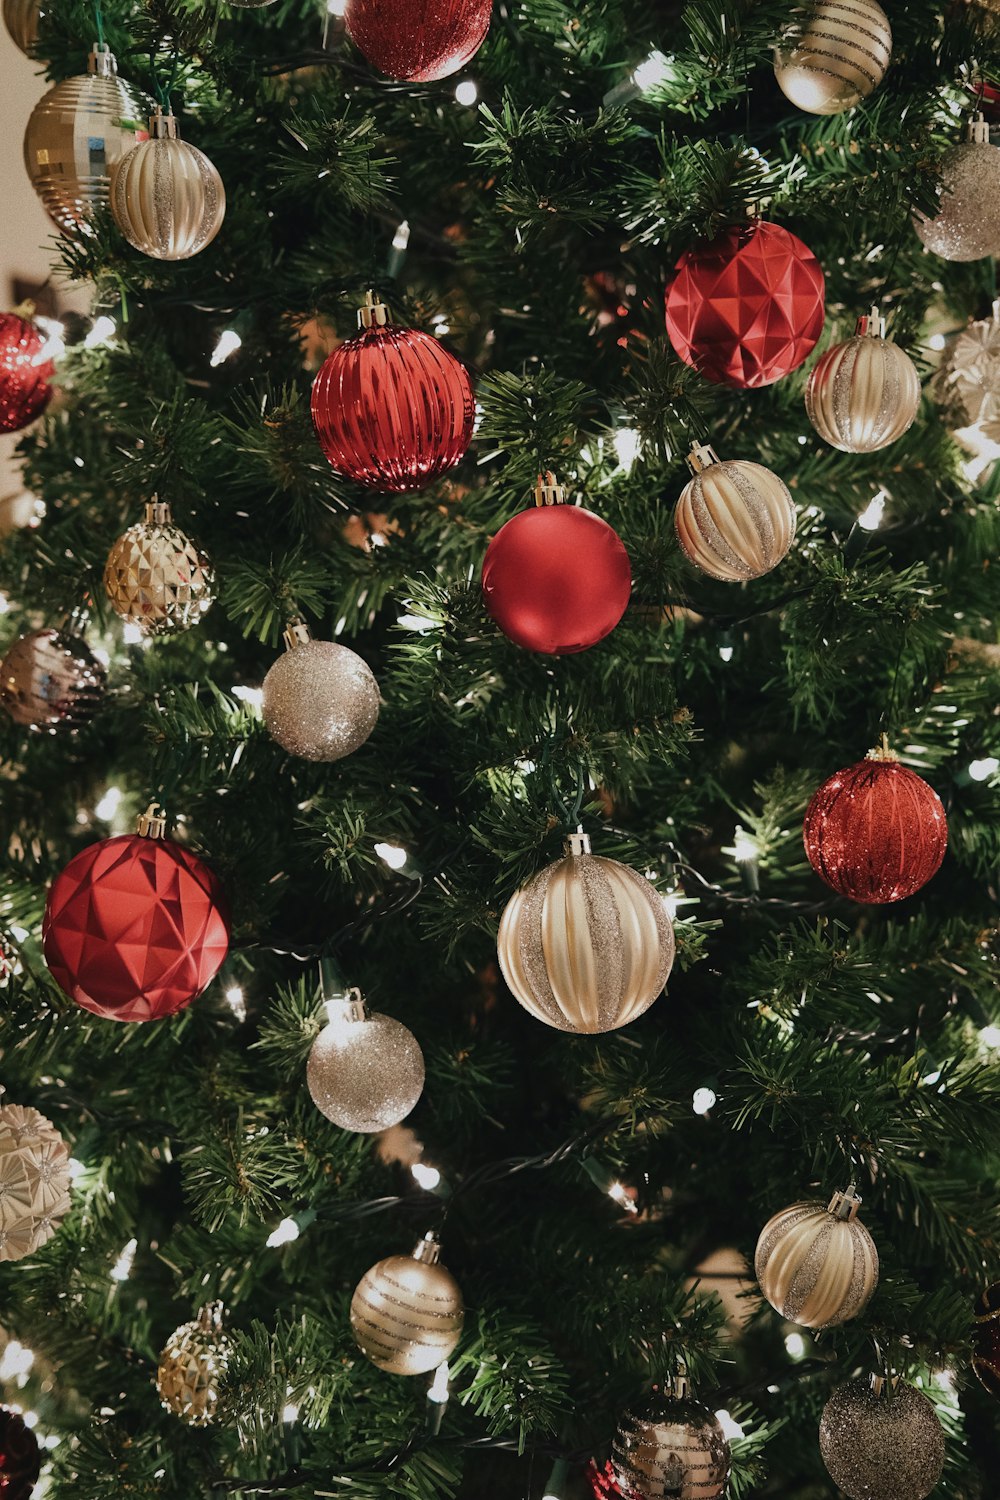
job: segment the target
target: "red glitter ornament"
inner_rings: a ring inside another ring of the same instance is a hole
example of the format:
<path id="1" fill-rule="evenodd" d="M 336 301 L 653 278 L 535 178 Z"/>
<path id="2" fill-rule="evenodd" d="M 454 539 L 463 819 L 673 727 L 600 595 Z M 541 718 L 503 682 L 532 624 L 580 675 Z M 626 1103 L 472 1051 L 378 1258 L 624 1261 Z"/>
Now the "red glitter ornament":
<path id="1" fill-rule="evenodd" d="M 434 338 L 417 330 L 408 330 L 390 324 L 386 307 L 370 292 L 359 314 L 361 332 L 338 347 L 326 360 L 312 384 L 312 420 L 323 452 L 338 474 L 381 492 L 407 492 L 424 488 L 462 460 L 471 439 L 474 419 L 474 398 L 471 380 L 464 366 Z"/>
<path id="2" fill-rule="evenodd" d="M 51 399 L 52 391 L 49 383 L 54 373 L 54 364 L 44 354 L 46 338 L 34 323 L 16 313 L 0 314 L 0 432 L 18 431 L 27 426 L 43 412 Z"/>
<path id="3" fill-rule="evenodd" d="M 884 744 L 882 748 L 869 752 L 868 758 L 831 776 L 813 796 L 804 819 L 804 847 L 814 869 L 836 892 L 860 903 L 876 904 L 901 900 L 914 894 L 932 878 L 942 864 L 947 844 L 947 824 L 943 806 L 935 791 L 919 775 L 901 765 Z"/>
<path id="4" fill-rule="evenodd" d="M 492 0 L 348 0 L 344 20 L 349 35 L 370 63 L 390 78 L 412 82 L 428 82 L 443 79 L 464 67 L 481 47 L 490 26 Z"/>
<path id="5" fill-rule="evenodd" d="M 824 275 L 817 259 L 802 241 L 779 225 L 756 220 L 746 227 L 729 229 L 708 245 L 697 247 L 682 254 L 666 297 L 666 325 L 672 346 L 681 358 L 711 382 L 738 388 L 753 388 L 771 384 L 800 366 L 817 343 L 824 324 Z"/>
<path id="6" fill-rule="evenodd" d="M 6 1407 L 0 1407 L 0 1500 L 27 1500 L 39 1477 L 41 1464 L 39 1447 L 36 1438 L 20 1414 Z"/>
<path id="7" fill-rule="evenodd" d="M 592 1489 L 595 1500 L 606 1500 L 606 1497 L 618 1497 L 623 1494 L 615 1481 L 611 1461 L 607 1462 L 603 1469 L 599 1468 L 595 1460 L 591 1460 L 587 1467 L 586 1477 Z"/>
<path id="8" fill-rule="evenodd" d="M 154 805 L 139 819 L 139 834 L 113 837 L 91 845 L 75 856 L 50 887 L 43 925 L 44 957 L 56 982 L 79 1006 L 107 1019 L 131 1022 L 158 1020 L 184 1009 L 207 987 L 225 960 L 229 942 L 229 925 L 224 894 L 218 878 L 203 862 L 179 844 L 163 838 L 165 822 Z"/>
<path id="9" fill-rule="evenodd" d="M 627 551 L 612 527 L 591 511 L 565 503 L 565 491 L 548 471 L 536 488 L 536 507 L 519 513 L 506 523 L 488 545 L 481 578 L 486 611 L 512 641 L 527 649 L 553 655 L 577 653 L 594 645 L 616 628 L 629 602 L 632 575 Z"/>

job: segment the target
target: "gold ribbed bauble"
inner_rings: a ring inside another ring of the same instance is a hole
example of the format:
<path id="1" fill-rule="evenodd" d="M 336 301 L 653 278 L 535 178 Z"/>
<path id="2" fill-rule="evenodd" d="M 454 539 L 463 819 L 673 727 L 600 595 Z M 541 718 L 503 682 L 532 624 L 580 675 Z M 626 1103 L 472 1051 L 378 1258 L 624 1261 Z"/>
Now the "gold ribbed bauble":
<path id="1" fill-rule="evenodd" d="M 980 113 L 968 124 L 966 141 L 951 148 L 942 159 L 940 165 L 941 186 L 938 212 L 932 219 L 915 212 L 913 222 L 917 235 L 926 248 L 950 262 L 968 262 L 1000 254 L 1000 148 L 991 144 L 989 124 Z"/>
<path id="2" fill-rule="evenodd" d="M 688 1396 L 686 1378 L 680 1377 L 671 1383 L 668 1394 L 653 1397 L 646 1406 L 623 1415 L 612 1445 L 611 1462 L 615 1481 L 623 1494 L 633 1500 L 714 1500 L 725 1493 L 731 1466 L 730 1446 L 718 1419 L 708 1407 Z"/>
<path id="3" fill-rule="evenodd" d="M 377 1133 L 401 1122 L 413 1110 L 423 1091 L 425 1072 L 423 1053 L 413 1033 L 397 1019 L 369 1010 L 359 990 L 353 988 L 347 996 L 327 1001 L 328 1024 L 317 1036 L 307 1062 L 307 1083 L 313 1101 L 323 1114 L 342 1129 L 363 1133 Z"/>
<path id="4" fill-rule="evenodd" d="M 835 1388 L 823 1411 L 818 1440 L 823 1461 L 836 1486 L 851 1500 L 925 1500 L 941 1479 L 945 1456 L 944 1432 L 931 1402 L 921 1391 L 895 1377 L 872 1376 L 870 1380 L 856 1379 Z"/>
<path id="5" fill-rule="evenodd" d="M 311 761 L 330 762 L 349 755 L 367 741 L 379 717 L 380 697 L 377 681 L 364 660 L 349 648 L 336 643 L 313 640 L 307 627 L 298 620 L 291 622 L 285 632 L 286 651 L 271 667 L 263 680 L 263 720 L 271 737 L 289 753 Z"/>
<path id="6" fill-rule="evenodd" d="M 619 862 L 592 854 L 589 836 L 579 831 L 567 840 L 565 857 L 539 873 L 511 897 L 501 919 L 498 937 L 498 959 L 509 989 L 532 1016 L 559 1030 L 584 1034 L 603 1033 L 623 1027 L 643 1014 L 662 992 L 674 959 L 674 934 L 662 897 L 645 877 Z"/>
<path id="7" fill-rule="evenodd" d="M 4 24 L 11 38 L 22 53 L 34 58 L 40 17 L 44 14 L 44 9 L 39 0 L 3 0 L 2 11 Z"/>
<path id="8" fill-rule="evenodd" d="M 0 665 L 0 703 L 18 725 L 50 733 L 76 730 L 88 721 L 101 705 L 106 683 L 106 669 L 82 639 L 52 627 L 29 633 L 14 643 Z"/>
<path id="9" fill-rule="evenodd" d="M 202 1308 L 197 1319 L 180 1326 L 172 1335 L 161 1353 L 156 1382 L 163 1407 L 191 1427 L 206 1427 L 215 1418 L 230 1359 L 230 1344 L 222 1329 L 222 1303 L 215 1302 Z"/>
<path id="10" fill-rule="evenodd" d="M 918 411 L 921 397 L 920 379 L 912 360 L 900 347 L 885 339 L 885 321 L 873 306 L 870 315 L 859 317 L 854 336 L 828 350 L 812 369 L 805 390 L 805 405 L 809 420 L 822 439 L 839 450 L 854 453 L 870 453 L 888 446 L 909 429 Z"/>
<path id="11" fill-rule="evenodd" d="M 186 630 L 198 622 L 214 601 L 214 571 L 205 554 L 173 523 L 169 505 L 155 500 L 146 505 L 145 520 L 128 529 L 111 547 L 104 571 L 104 586 L 112 607 L 121 618 L 137 627 L 146 635 L 162 635 Z"/>
<path id="12" fill-rule="evenodd" d="M 150 118 L 150 139 L 134 146 L 123 158 L 115 174 L 111 200 L 112 215 L 125 238 L 138 250 L 153 258 L 172 261 L 191 258 L 212 242 L 223 224 L 226 206 L 225 189 L 217 169 L 203 152 L 179 138 L 176 118 L 159 110 Z"/>
<path id="13" fill-rule="evenodd" d="M 429 1372 L 448 1359 L 461 1337 L 464 1319 L 464 1304 L 460 1288 L 451 1273 L 439 1262 L 440 1249 L 436 1237 L 430 1232 L 416 1247 L 412 1256 L 393 1256 L 379 1262 L 368 1271 L 357 1286 L 351 1303 L 350 1318 L 354 1337 L 361 1352 L 380 1369 L 396 1375 L 417 1375 Z"/>
<path id="14" fill-rule="evenodd" d="M 33 109 L 23 141 L 26 172 L 47 211 L 62 231 L 88 230 L 88 218 L 95 209 L 109 201 L 112 174 L 125 153 L 135 145 L 138 132 L 144 132 L 152 103 L 117 77 L 117 61 L 106 46 L 96 45 L 89 58 L 89 72 L 63 81 L 47 92 Z"/>
<path id="15" fill-rule="evenodd" d="M 70 1206 L 69 1151 L 62 1137 L 49 1120 L 34 1109 L 10 1104 L 0 1107 L 0 1261 L 18 1261 L 42 1247 L 54 1235 Z"/>
<path id="16" fill-rule="evenodd" d="M 878 1285 L 879 1257 L 870 1234 L 857 1217 L 860 1200 L 852 1187 L 834 1195 L 828 1207 L 817 1201 L 796 1203 L 775 1215 L 762 1230 L 755 1252 L 755 1271 L 762 1293 L 773 1308 L 787 1320 L 811 1328 L 825 1328 L 844 1323 L 863 1310 Z"/>
<path id="17" fill-rule="evenodd" d="M 744 582 L 761 576 L 782 562 L 795 536 L 796 516 L 791 494 L 782 480 L 762 465 L 748 460 L 720 461 L 711 446 L 695 444 L 687 460 L 694 476 L 677 499 L 675 526 L 679 542 L 689 561 L 700 570 L 719 581 Z"/>
<path id="18" fill-rule="evenodd" d="M 857 104 L 879 85 L 889 64 L 893 37 L 888 17 L 877 0 L 815 0 L 800 9 L 775 52 L 774 69 L 779 86 L 790 101 L 804 111 L 821 116 L 837 114 Z"/>

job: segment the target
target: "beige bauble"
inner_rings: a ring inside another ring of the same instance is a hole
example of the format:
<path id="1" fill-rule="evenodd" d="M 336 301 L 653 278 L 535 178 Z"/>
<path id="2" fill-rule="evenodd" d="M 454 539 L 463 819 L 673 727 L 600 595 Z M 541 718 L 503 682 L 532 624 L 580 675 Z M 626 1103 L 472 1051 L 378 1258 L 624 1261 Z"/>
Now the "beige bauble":
<path id="1" fill-rule="evenodd" d="M 969 262 L 1000 254 L 1000 148 L 991 144 L 989 124 L 981 114 L 968 124 L 966 141 L 951 148 L 942 159 L 940 165 L 941 187 L 938 213 L 931 219 L 915 212 L 913 222 L 918 237 L 928 250 L 951 262 Z"/>
<path id="2" fill-rule="evenodd" d="M 804 392 L 807 416 L 820 437 L 838 450 L 853 453 L 875 452 L 897 440 L 912 425 L 920 405 L 921 387 L 918 371 L 909 357 L 898 345 L 885 339 L 885 322 L 874 307 L 870 315 L 859 318 L 854 336 L 828 350 L 813 367 Z"/>
<path id="3" fill-rule="evenodd" d="M 436 1237 L 429 1233 L 416 1247 L 412 1256 L 393 1256 L 376 1263 L 360 1281 L 351 1300 L 350 1319 L 355 1340 L 362 1353 L 381 1370 L 398 1375 L 424 1375 L 448 1359 L 460 1340 L 464 1321 L 464 1303 L 459 1285 L 439 1260 L 440 1250 Z"/>
<path id="4" fill-rule="evenodd" d="M 368 1009 L 358 989 L 344 997 L 327 1001 L 328 1023 L 316 1038 L 307 1061 L 307 1085 L 316 1108 L 341 1129 L 364 1133 L 379 1133 L 401 1122 L 413 1110 L 423 1091 L 425 1072 L 424 1056 L 414 1034 L 398 1020 Z"/>
<path id="5" fill-rule="evenodd" d="M 128 529 L 111 547 L 104 571 L 104 587 L 112 608 L 126 622 L 136 626 L 144 635 L 157 636 L 184 631 L 198 622 L 214 601 L 214 571 L 205 554 L 173 522 L 168 504 L 155 500 L 146 505 L 145 520 Z"/>
<path id="6" fill-rule="evenodd" d="M 17 530 L 27 527 L 38 527 L 45 514 L 45 502 L 26 489 L 17 489 L 0 496 L 0 539 Z"/>
<path id="7" fill-rule="evenodd" d="M 775 1215 L 763 1228 L 756 1247 L 755 1272 L 764 1297 L 783 1318 L 809 1328 L 826 1328 L 846 1322 L 862 1311 L 878 1286 L 879 1256 L 870 1234 L 857 1217 L 860 1200 L 850 1188 L 834 1195 L 828 1207 L 817 1201 L 796 1203 Z"/>
<path id="8" fill-rule="evenodd" d="M 0 1107 L 0 1261 L 18 1261 L 42 1247 L 54 1235 L 70 1206 L 69 1151 L 61 1136 L 49 1120 L 34 1109 L 11 1104 Z"/>
<path id="9" fill-rule="evenodd" d="M 539 873 L 512 896 L 503 913 L 498 934 L 498 957 L 505 980 L 516 998 L 532 1016 L 559 1030 L 584 1034 L 604 1033 L 624 1026 L 641 1016 L 661 994 L 674 960 L 674 934 L 661 894 L 639 873 L 617 861 L 592 854 L 588 835 L 578 832 L 567 841 L 565 857 Z"/>
<path id="10" fill-rule="evenodd" d="M 852 107 L 871 94 L 882 81 L 891 56 L 892 34 L 889 19 L 877 0 L 816 0 L 802 7 L 775 52 L 774 69 L 779 86 L 790 101 L 804 111 L 821 116 L 834 115 Z"/>
<path id="11" fill-rule="evenodd" d="M 623 1495 L 643 1500 L 715 1500 L 725 1494 L 731 1467 L 731 1448 L 718 1418 L 707 1406 L 686 1396 L 655 1396 L 646 1406 L 623 1415 L 612 1444 L 611 1461 L 614 1478 Z"/>
<path id="12" fill-rule="evenodd" d="M 0 665 L 0 704 L 17 724 L 43 733 L 74 732 L 89 721 L 101 706 L 107 682 L 107 671 L 82 638 L 54 628 L 44 628 L 23 636 L 11 646 Z"/>
<path id="13" fill-rule="evenodd" d="M 30 57 L 35 57 L 39 21 L 44 9 L 39 0 L 3 0 L 2 8 L 3 20 L 9 35 L 21 52 Z"/>
<path id="14" fill-rule="evenodd" d="M 304 623 L 294 620 L 285 632 L 286 651 L 270 668 L 264 679 L 262 713 L 269 735 L 289 753 L 310 761 L 331 762 L 349 755 L 367 741 L 377 721 L 380 707 L 379 687 L 369 667 L 357 653 L 337 643 L 314 640 Z"/>
<path id="15" fill-rule="evenodd" d="M 150 119 L 150 139 L 136 145 L 124 156 L 115 173 L 111 199 L 112 213 L 121 232 L 131 245 L 151 258 L 172 261 L 191 258 L 212 242 L 223 224 L 226 206 L 225 190 L 219 173 L 205 153 L 179 138 L 176 118 L 158 111 Z"/>
<path id="16" fill-rule="evenodd" d="M 216 1416 L 231 1354 L 231 1346 L 222 1329 L 222 1303 L 213 1303 L 202 1308 L 197 1319 L 180 1326 L 169 1339 L 160 1356 L 156 1382 L 163 1407 L 189 1426 L 202 1427 L 210 1425 Z"/>
<path id="17" fill-rule="evenodd" d="M 711 446 L 695 444 L 687 460 L 694 475 L 679 497 L 675 513 L 675 528 L 682 549 L 694 567 L 723 582 L 747 582 L 771 571 L 786 555 L 795 536 L 796 516 L 792 497 L 784 482 L 764 466 L 749 460 L 720 461 Z"/>

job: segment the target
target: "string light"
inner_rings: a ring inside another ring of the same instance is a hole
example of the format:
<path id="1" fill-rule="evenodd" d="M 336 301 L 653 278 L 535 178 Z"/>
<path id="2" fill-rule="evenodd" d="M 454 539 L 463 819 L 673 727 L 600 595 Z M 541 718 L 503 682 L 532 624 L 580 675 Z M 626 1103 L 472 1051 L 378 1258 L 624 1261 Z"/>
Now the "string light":
<path id="1" fill-rule="evenodd" d="M 565 1500 L 566 1488 L 569 1471 L 568 1462 L 563 1459 L 556 1459 L 543 1493 L 543 1500 Z"/>
<path id="2" fill-rule="evenodd" d="M 84 348 L 91 349 L 109 343 L 117 331 L 117 326 L 114 320 L 106 315 L 101 315 L 94 322 L 84 339 Z"/>
<path id="3" fill-rule="evenodd" d="M 728 663 L 732 661 L 734 653 L 734 647 L 731 645 L 722 645 L 718 648 L 720 658 L 724 663 Z"/>
<path id="4" fill-rule="evenodd" d="M 295 1423 L 298 1419 L 299 1413 L 299 1407 L 292 1402 L 288 1402 L 284 1407 L 282 1413 L 282 1419 L 283 1423 L 290 1425 Z"/>
<path id="5" fill-rule="evenodd" d="M 342 17 L 346 14 L 347 0 L 327 0 L 327 10 L 330 15 L 337 17 Z"/>
<path id="6" fill-rule="evenodd" d="M 630 472 L 640 452 L 641 442 L 639 433 L 633 429 L 627 428 L 619 428 L 614 434 L 612 441 L 618 460 L 619 467 L 626 473 Z"/>
<path id="7" fill-rule="evenodd" d="M 277 1248 L 285 1244 L 290 1243 L 298 1239 L 300 1233 L 299 1226 L 295 1219 L 285 1217 L 266 1239 L 266 1248 Z"/>
<path id="8" fill-rule="evenodd" d="M 36 315 L 34 321 L 46 336 L 43 345 L 31 361 L 32 366 L 40 365 L 59 358 L 65 353 L 64 335 L 65 331 L 64 325 L 56 320 Z"/>
<path id="9" fill-rule="evenodd" d="M 973 781 L 980 782 L 986 781 L 1000 769 L 1000 760 L 994 757 L 981 758 L 971 762 L 968 768 L 968 774 Z"/>
<path id="10" fill-rule="evenodd" d="M 727 1440 L 731 1442 L 744 1437 L 744 1429 L 732 1416 L 728 1410 L 722 1409 L 715 1412 L 714 1414 L 720 1425 Z"/>
<path id="11" fill-rule="evenodd" d="M 638 1210 L 626 1187 L 621 1182 L 613 1181 L 607 1190 L 608 1196 L 626 1212 L 633 1215 L 637 1214 Z"/>
<path id="12" fill-rule="evenodd" d="M 793 1361 L 799 1361 L 805 1357 L 806 1349 L 805 1339 L 802 1334 L 795 1332 L 787 1334 L 784 1341 L 787 1353 Z"/>
<path id="13" fill-rule="evenodd" d="M 432 1191 L 440 1185 L 441 1179 L 441 1173 L 437 1168 L 417 1161 L 411 1167 L 411 1174 L 417 1183 L 427 1191 Z"/>
<path id="14" fill-rule="evenodd" d="M 233 985 L 225 990 L 224 997 L 227 1004 L 239 1022 L 245 1021 L 247 1017 L 247 1011 L 243 989 L 238 985 Z"/>
<path id="15" fill-rule="evenodd" d="M 401 251 L 405 251 L 408 246 L 411 231 L 409 221 L 404 219 L 398 226 L 393 237 L 391 244 L 393 250 Z"/>
<path id="16" fill-rule="evenodd" d="M 655 48 L 649 55 L 633 72 L 633 82 L 640 92 L 646 92 L 659 87 L 666 83 L 671 73 L 671 59 Z"/>
<path id="17" fill-rule="evenodd" d="M 717 1094 L 709 1086 L 702 1086 L 695 1090 L 692 1099 L 692 1107 L 695 1114 L 702 1116 L 707 1115 L 715 1105 L 717 1101 Z"/>
<path id="18" fill-rule="evenodd" d="M 123 1248 L 117 1260 L 110 1273 L 110 1279 L 115 1282 L 122 1283 L 128 1280 L 131 1274 L 137 1250 L 137 1241 L 134 1237 Z"/>
<path id="19" fill-rule="evenodd" d="M 374 847 L 374 851 L 379 858 L 393 870 L 400 870 L 406 865 L 408 858 L 407 851 L 400 846 L 384 842 L 377 842 Z"/>
<path id="20" fill-rule="evenodd" d="M 263 689 L 258 687 L 250 687 L 243 685 L 236 685 L 231 690 L 233 697 L 258 711 L 262 709 L 263 697 Z"/>
<path id="21" fill-rule="evenodd" d="M 24 1384 L 33 1365 L 35 1357 L 34 1352 L 15 1339 L 11 1339 L 6 1346 L 0 1359 L 0 1381 L 7 1382 L 17 1379 L 19 1384 Z"/>
<path id="22" fill-rule="evenodd" d="M 455 87 L 455 99 L 461 106 L 470 107 L 475 105 L 478 99 L 478 88 L 475 82 L 471 80 L 463 80 Z"/>
<path id="23" fill-rule="evenodd" d="M 233 355 L 242 345 L 242 339 L 234 330 L 226 329 L 220 336 L 210 360 L 211 367 L 216 368 Z"/>
<path id="24" fill-rule="evenodd" d="M 87 1169 L 83 1163 L 74 1158 L 70 1158 L 68 1162 L 68 1171 L 71 1183 L 76 1183 L 85 1173 Z"/>
<path id="25" fill-rule="evenodd" d="M 432 1382 L 427 1394 L 428 1400 L 443 1404 L 449 1400 L 450 1392 L 450 1371 L 448 1362 L 444 1362 L 436 1368 Z"/>
<path id="26" fill-rule="evenodd" d="M 870 533 L 879 529 L 883 518 L 887 497 L 885 490 L 880 490 L 872 499 L 866 508 L 857 519 L 857 526 Z"/>
<path id="27" fill-rule="evenodd" d="M 990 1024 L 980 1029 L 979 1034 L 979 1038 L 982 1044 L 987 1048 L 993 1050 L 1000 1049 L 1000 1026 Z"/>
<path id="28" fill-rule="evenodd" d="M 113 786 L 108 788 L 94 809 L 96 816 L 103 821 L 108 822 L 114 817 L 121 803 L 123 794 L 120 788 Z"/>

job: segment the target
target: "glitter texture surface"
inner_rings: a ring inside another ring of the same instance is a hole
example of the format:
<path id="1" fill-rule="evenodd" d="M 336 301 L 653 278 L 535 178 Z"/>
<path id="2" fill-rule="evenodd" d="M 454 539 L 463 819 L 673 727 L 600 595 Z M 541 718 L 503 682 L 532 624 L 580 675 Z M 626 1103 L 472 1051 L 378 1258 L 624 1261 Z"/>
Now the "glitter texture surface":
<path id="1" fill-rule="evenodd" d="M 624 1414 L 613 1442 L 611 1463 L 615 1481 L 629 1500 L 708 1500 L 724 1495 L 730 1471 L 730 1448 L 718 1419 L 705 1405 L 689 1399 L 656 1397 L 642 1410 Z"/>
<path id="2" fill-rule="evenodd" d="M 325 1116 L 342 1129 L 363 1133 L 379 1132 L 399 1123 L 411 1112 L 423 1091 L 425 1072 L 423 1055 L 415 1036 L 400 1021 L 372 1011 L 363 1021 L 332 1022 L 319 1034 L 311 1050 L 307 1066 L 307 1083 L 315 1105 Z"/>
<path id="3" fill-rule="evenodd" d="M 917 235 L 926 247 L 946 260 L 954 262 L 973 261 L 1000 253 L 1000 148 L 984 142 L 965 142 L 954 147 L 944 156 L 940 167 L 942 180 L 939 212 L 932 220 L 916 213 L 913 220 Z"/>
<path id="4" fill-rule="evenodd" d="M 180 139 L 158 138 L 138 144 L 124 157 L 114 178 L 111 205 L 115 220 L 124 237 L 137 249 L 151 258 L 173 261 L 191 258 L 212 242 L 222 226 L 227 205 L 221 176 L 207 156 L 195 147 Z"/>
<path id="5" fill-rule="evenodd" d="M 0 1261 L 17 1261 L 37 1250 L 51 1238 L 70 1207 L 69 1151 L 61 1136 L 49 1120 L 34 1109 L 11 1104 L 0 1107 Z"/>
<path id="6" fill-rule="evenodd" d="M 909 356 L 893 342 L 872 335 L 856 336 L 827 351 L 811 370 L 805 392 L 805 406 L 810 422 L 823 440 L 839 450 L 856 454 L 878 451 L 895 441 L 910 427 L 919 409 L 921 390 L 919 375 Z"/>
<path id="7" fill-rule="evenodd" d="M 40 1473 L 41 1461 L 38 1443 L 33 1433 L 19 1413 L 5 1407 L 0 1407 L 0 1500 L 28 1500 Z"/>
<path id="8" fill-rule="evenodd" d="M 428 82 L 446 78 L 467 65 L 481 46 L 489 30 L 493 0 L 348 0 L 345 16 L 346 31 L 370 63 L 391 79 L 415 82 Z"/>
<path id="9" fill-rule="evenodd" d="M 48 406 L 52 393 L 49 383 L 54 373 L 53 363 L 41 355 L 46 339 L 34 323 L 13 313 L 0 314 L 0 432 L 19 431 L 36 419 Z"/>
<path id="10" fill-rule="evenodd" d="M 128 529 L 111 547 L 104 571 L 104 586 L 114 612 L 128 622 L 137 625 L 145 635 L 157 636 L 184 631 L 198 622 L 214 601 L 214 571 L 206 555 L 177 526 L 143 521 Z"/>
<path id="11" fill-rule="evenodd" d="M 221 1330 L 221 1317 L 210 1307 L 196 1320 L 183 1325 L 176 1330 L 161 1353 L 157 1374 L 157 1386 L 163 1407 L 189 1426 L 202 1427 L 209 1426 L 216 1416 L 221 1388 L 226 1375 L 231 1354 L 231 1345 Z"/>
<path id="12" fill-rule="evenodd" d="M 83 640 L 54 629 L 46 628 L 26 635 L 13 644 L 0 666 L 0 703 L 16 723 L 39 731 L 76 730 L 88 721 L 101 705 L 106 684 L 106 670 Z"/>
<path id="13" fill-rule="evenodd" d="M 876 0 L 814 0 L 788 29 L 775 53 L 775 74 L 780 87 L 790 101 L 806 112 L 818 115 L 834 115 L 854 106 L 874 91 L 883 78 L 891 56 L 892 34 L 888 17 Z"/>
<path id="14" fill-rule="evenodd" d="M 426 1263 L 408 1256 L 393 1256 L 379 1262 L 366 1273 L 354 1292 L 350 1312 L 351 1327 L 359 1349 L 380 1369 L 398 1375 L 417 1375 L 431 1371 L 448 1358 L 458 1344 L 464 1321 L 464 1305 L 460 1288 L 451 1273 L 440 1263 Z"/>
<path id="15" fill-rule="evenodd" d="M 836 1388 L 823 1411 L 819 1433 L 820 1451 L 830 1476 L 850 1500 L 924 1500 L 936 1486 L 943 1470 L 945 1448 L 943 1430 L 930 1401 L 921 1392 L 901 1381 L 892 1393 L 888 1387 L 876 1396 L 867 1380 L 854 1380 Z"/>
<path id="16" fill-rule="evenodd" d="M 272 738 L 291 754 L 313 761 L 334 761 L 352 753 L 368 739 L 377 721 L 379 710 L 379 689 L 373 674 L 361 657 L 346 647 L 330 642 L 312 640 L 294 647 L 278 658 L 266 675 L 263 686 L 263 720 Z"/>
<path id="17" fill-rule="evenodd" d="M 791 494 L 783 481 L 766 468 L 752 461 L 738 460 L 713 463 L 692 478 L 679 497 L 674 520 L 679 543 L 691 563 L 709 576 L 724 581 L 741 582 L 756 578 L 772 570 L 786 555 L 795 536 L 796 514 Z"/>
<path id="18" fill-rule="evenodd" d="M 878 1285 L 879 1256 L 869 1233 L 859 1219 L 841 1220 L 821 1202 L 804 1202 L 791 1205 L 771 1218 L 761 1232 L 755 1252 L 755 1273 L 765 1299 L 782 1317 L 806 1327 L 823 1328 L 839 1325 L 858 1315 L 867 1303 Z"/>

